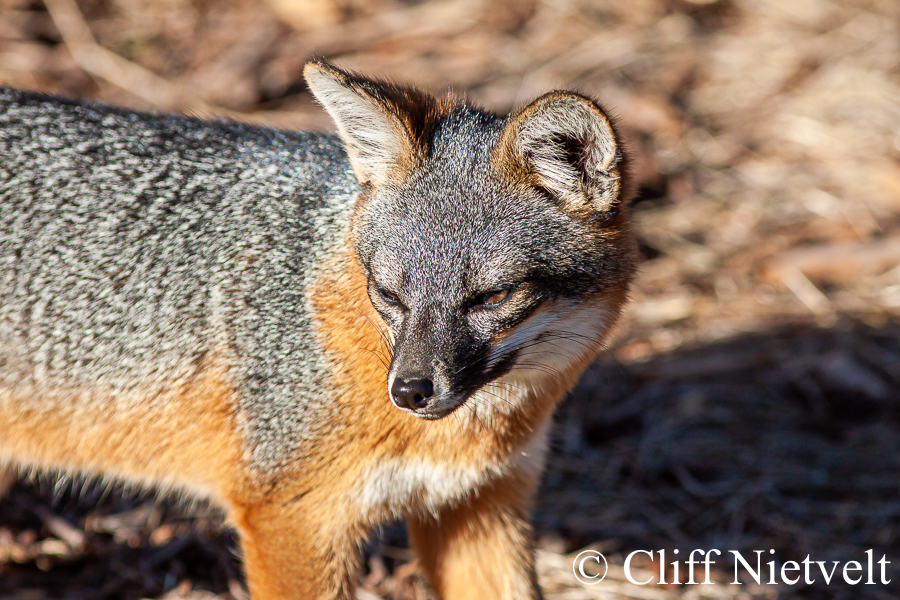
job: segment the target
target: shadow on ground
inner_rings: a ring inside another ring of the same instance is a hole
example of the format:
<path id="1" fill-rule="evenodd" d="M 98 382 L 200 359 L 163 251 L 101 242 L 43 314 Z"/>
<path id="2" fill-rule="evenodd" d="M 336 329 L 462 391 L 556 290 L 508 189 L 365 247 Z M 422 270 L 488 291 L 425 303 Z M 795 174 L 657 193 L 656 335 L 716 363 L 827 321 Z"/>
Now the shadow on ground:
<path id="1" fill-rule="evenodd" d="M 900 370 L 900 327 L 894 322 L 875 328 L 847 319 L 833 328 L 787 327 L 747 335 L 719 343 L 677 351 L 640 364 L 600 363 L 589 372 L 559 414 L 556 446 L 541 497 L 538 525 L 544 532 L 557 532 L 571 549 L 600 541 L 610 557 L 637 549 L 715 549 L 748 552 L 760 549 L 780 563 L 791 560 L 865 560 L 865 549 L 891 560 L 887 575 L 900 590 Z M 892 597 L 885 586 L 824 586 L 821 576 L 816 584 L 778 587 L 778 597 Z"/>

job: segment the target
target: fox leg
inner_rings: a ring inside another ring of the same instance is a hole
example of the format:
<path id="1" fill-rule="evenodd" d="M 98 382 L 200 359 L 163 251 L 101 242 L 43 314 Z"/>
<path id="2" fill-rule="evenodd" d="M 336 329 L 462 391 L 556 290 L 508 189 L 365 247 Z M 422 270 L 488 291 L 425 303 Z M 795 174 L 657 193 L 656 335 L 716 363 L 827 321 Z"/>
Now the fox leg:
<path id="1" fill-rule="evenodd" d="M 274 499 L 231 510 L 231 519 L 239 531 L 246 575 L 251 598 L 257 600 L 346 600 L 351 598 L 358 565 L 358 539 L 345 525 L 337 526 L 340 520 L 329 519 L 329 515 L 302 501 L 283 501 Z"/>
<path id="2" fill-rule="evenodd" d="M 523 481 L 521 477 L 509 477 L 481 490 L 468 503 L 443 509 L 435 516 L 418 516 L 407 518 L 411 542 L 434 589 L 442 599 L 451 600 L 535 600 L 542 597 L 537 582 L 534 564 L 533 539 L 527 511 L 535 485 L 533 481 Z"/>

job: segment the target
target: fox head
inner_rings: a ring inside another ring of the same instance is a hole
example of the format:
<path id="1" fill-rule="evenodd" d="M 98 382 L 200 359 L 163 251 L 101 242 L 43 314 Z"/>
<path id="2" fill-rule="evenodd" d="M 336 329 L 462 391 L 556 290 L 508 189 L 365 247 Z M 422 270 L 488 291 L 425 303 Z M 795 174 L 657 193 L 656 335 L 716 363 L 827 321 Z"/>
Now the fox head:
<path id="1" fill-rule="evenodd" d="M 627 207 L 623 197 L 626 161 L 617 132 L 604 111 L 592 100 L 572 92 L 550 92 L 507 118 L 489 114 L 450 96 L 438 99 L 417 90 L 362 78 L 319 60 L 306 65 L 305 75 L 312 92 L 335 121 L 362 191 L 353 219 L 353 242 L 368 283 L 368 296 L 384 322 L 393 347 L 387 382 L 388 393 L 395 406 L 425 420 L 444 417 L 476 396 L 491 404 L 491 389 L 541 387 L 573 369 L 581 369 L 595 356 L 624 302 L 633 272 L 632 245 L 627 229 Z M 516 394 L 493 393 L 500 410 Z"/>

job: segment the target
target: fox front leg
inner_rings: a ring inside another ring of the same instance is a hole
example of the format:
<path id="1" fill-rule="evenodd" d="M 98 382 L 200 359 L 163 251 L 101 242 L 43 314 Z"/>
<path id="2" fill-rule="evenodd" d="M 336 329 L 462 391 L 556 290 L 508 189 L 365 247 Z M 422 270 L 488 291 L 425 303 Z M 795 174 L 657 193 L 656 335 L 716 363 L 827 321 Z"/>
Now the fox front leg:
<path id="1" fill-rule="evenodd" d="M 439 597 L 445 600 L 540 600 L 542 596 L 537 581 L 534 563 L 533 535 L 527 514 L 534 486 L 530 481 L 524 484 L 521 478 L 510 477 L 480 490 L 477 495 L 464 504 L 443 509 L 435 516 L 407 518 L 411 542 L 432 585 Z"/>
<path id="2" fill-rule="evenodd" d="M 323 514 L 322 508 L 290 498 L 272 498 L 231 510 L 231 518 L 239 532 L 247 582 L 252 600 L 349 600 L 353 595 L 359 562 L 358 541 L 343 526 L 328 527 L 338 524 L 337 514 Z M 337 512 L 325 509 L 325 513 Z"/>

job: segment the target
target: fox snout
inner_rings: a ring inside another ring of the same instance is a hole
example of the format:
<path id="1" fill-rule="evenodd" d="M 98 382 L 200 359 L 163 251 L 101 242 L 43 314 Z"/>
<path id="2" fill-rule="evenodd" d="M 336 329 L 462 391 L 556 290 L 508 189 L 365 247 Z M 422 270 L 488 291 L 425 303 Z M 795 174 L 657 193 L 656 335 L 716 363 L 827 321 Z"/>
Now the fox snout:
<path id="1" fill-rule="evenodd" d="M 442 386 L 437 386 L 431 374 L 419 372 L 408 372 L 395 375 L 390 375 L 388 381 L 389 394 L 392 402 L 397 408 L 408 412 L 417 417 L 427 419 L 439 419 L 449 414 L 465 402 L 467 395 L 449 392 Z"/>
<path id="2" fill-rule="evenodd" d="M 395 375 L 389 375 L 388 382 L 389 395 L 394 406 L 419 418 L 433 420 L 445 417 L 464 404 L 471 394 L 467 391 L 453 390 L 450 386 L 434 381 L 444 379 L 440 376 L 419 372 L 407 372 Z"/>
<path id="3" fill-rule="evenodd" d="M 427 309 L 409 310 L 395 323 L 397 330 L 387 382 L 389 395 L 394 406 L 420 418 L 429 419 L 438 419 L 447 415 L 463 404 L 469 395 L 466 390 L 460 388 L 457 374 L 460 369 L 452 367 L 461 360 L 461 346 L 471 346 L 473 341 L 466 335 L 466 328 L 451 314 L 446 314 L 437 307 L 432 306 Z"/>

